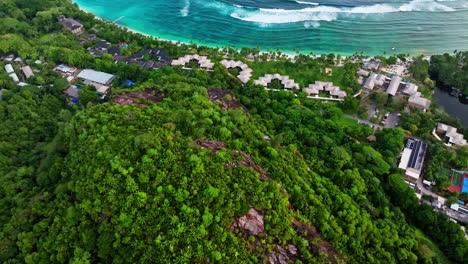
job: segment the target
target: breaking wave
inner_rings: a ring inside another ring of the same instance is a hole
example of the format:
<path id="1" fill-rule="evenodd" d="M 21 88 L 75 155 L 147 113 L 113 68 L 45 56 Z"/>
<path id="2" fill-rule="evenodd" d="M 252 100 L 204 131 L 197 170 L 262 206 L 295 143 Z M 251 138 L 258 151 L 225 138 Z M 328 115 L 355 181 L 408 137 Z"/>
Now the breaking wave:
<path id="1" fill-rule="evenodd" d="M 190 8 L 190 0 L 185 0 L 185 4 L 183 8 L 180 10 L 181 16 L 185 17 L 188 16 Z"/>
<path id="2" fill-rule="evenodd" d="M 237 19 L 250 22 L 254 22 L 264 24 L 278 24 L 311 21 L 333 21 L 337 19 L 339 15 L 362 14 L 379 14 L 401 12 L 446 12 L 455 11 L 454 9 L 448 6 L 441 4 L 434 0 L 414 0 L 408 3 L 399 6 L 395 6 L 387 4 L 378 4 L 367 6 L 360 6 L 351 8 L 345 7 L 324 6 L 324 5 L 296 10 L 280 9 L 273 9 L 261 8 L 254 11 L 236 8 L 230 15 L 230 16 Z"/>
<path id="3" fill-rule="evenodd" d="M 317 6 L 320 4 L 318 3 L 312 2 L 300 1 L 296 0 L 295 2 L 299 4 L 308 5 L 312 5 Z"/>

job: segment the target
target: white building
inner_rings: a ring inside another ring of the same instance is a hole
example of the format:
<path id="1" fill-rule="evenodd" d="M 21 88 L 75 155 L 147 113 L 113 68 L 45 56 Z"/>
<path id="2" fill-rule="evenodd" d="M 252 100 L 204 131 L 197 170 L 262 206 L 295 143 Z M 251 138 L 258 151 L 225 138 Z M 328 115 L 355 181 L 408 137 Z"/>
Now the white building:
<path id="1" fill-rule="evenodd" d="M 414 183 L 420 178 L 421 172 L 423 168 L 425 156 L 427 148 L 427 144 L 422 141 L 415 140 L 409 139 L 406 144 L 401 156 L 400 162 L 398 167 L 405 170 L 405 178 L 409 181 Z"/>
<path id="2" fill-rule="evenodd" d="M 448 145 L 459 145 L 464 146 L 468 145 L 466 139 L 464 139 L 464 135 L 457 132 L 457 128 L 456 128 L 442 123 L 438 123 L 436 130 L 438 134 L 444 135 L 444 138 Z"/>
<path id="3" fill-rule="evenodd" d="M 5 71 L 9 74 L 14 73 L 14 69 L 12 65 L 10 64 L 8 64 L 4 66 Z"/>

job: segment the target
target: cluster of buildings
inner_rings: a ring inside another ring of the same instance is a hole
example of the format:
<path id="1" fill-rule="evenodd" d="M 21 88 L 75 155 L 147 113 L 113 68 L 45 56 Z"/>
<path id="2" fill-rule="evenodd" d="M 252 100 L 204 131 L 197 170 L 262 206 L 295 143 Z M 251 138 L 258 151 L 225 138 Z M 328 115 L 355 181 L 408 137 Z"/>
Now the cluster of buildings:
<path id="1" fill-rule="evenodd" d="M 189 62 L 197 62 L 200 67 L 200 68 L 205 69 L 208 71 L 213 71 L 214 63 L 205 56 L 201 56 L 196 54 L 194 55 L 187 55 L 178 59 L 172 61 L 171 64 L 173 66 L 182 66 L 184 70 L 185 69 L 190 69 L 185 67 Z"/>
<path id="2" fill-rule="evenodd" d="M 16 85 L 21 86 L 25 86 L 29 84 L 25 82 L 25 81 L 31 77 L 34 76 L 34 72 L 32 68 L 28 65 L 25 65 L 24 60 L 19 57 L 15 58 L 16 57 L 12 55 L 8 55 L 4 60 L 6 62 L 14 62 L 19 66 L 17 66 L 22 75 L 20 79 L 19 75 L 16 72 L 14 67 L 12 63 L 9 63 L 4 66 L 5 71 Z M 37 60 L 33 63 L 40 64 L 43 62 Z M 25 80 L 23 81 L 20 80 Z"/>
<path id="3" fill-rule="evenodd" d="M 317 81 L 313 84 L 311 84 L 306 88 L 302 89 L 302 91 L 308 93 L 308 98 L 315 99 L 334 99 L 343 100 L 347 96 L 347 92 L 340 90 L 339 86 L 334 86 L 332 82 Z M 267 74 L 254 81 L 255 84 L 260 85 L 266 87 L 274 80 L 279 80 L 280 82 L 286 90 L 300 89 L 300 86 L 287 76 L 282 75 L 278 74 Z M 323 92 L 329 94 L 331 98 L 325 98 L 318 96 Z"/>
<path id="4" fill-rule="evenodd" d="M 95 87 L 98 95 L 105 96 L 108 92 L 109 88 L 112 83 L 116 78 L 116 76 L 108 73 L 92 70 L 94 69 L 84 69 L 82 70 L 62 64 L 60 64 L 54 68 L 54 71 L 58 72 L 65 78 L 70 82 L 74 81 L 76 79 L 82 80 L 84 85 L 91 85 Z M 79 92 L 78 92 L 81 87 L 80 85 L 70 85 L 63 93 L 73 102 L 79 99 Z"/>
<path id="5" fill-rule="evenodd" d="M 332 82 L 329 82 L 317 81 L 313 84 L 311 84 L 307 87 L 302 90 L 312 97 L 316 97 L 320 95 L 318 94 L 322 92 L 328 92 L 331 97 L 339 99 L 343 99 L 347 96 L 347 92 L 340 90 L 339 86 L 334 86 Z"/>
<path id="6" fill-rule="evenodd" d="M 280 81 L 280 82 L 284 87 L 284 89 L 290 90 L 295 89 L 299 89 L 299 84 L 295 83 L 294 80 L 291 79 L 287 76 L 282 75 L 278 74 L 267 74 L 262 77 L 258 78 L 260 79 L 254 81 L 255 84 L 260 85 L 267 87 L 272 81 L 276 79 Z"/>
<path id="7" fill-rule="evenodd" d="M 130 56 L 121 55 L 121 50 L 128 47 L 128 44 L 122 42 L 117 45 L 112 46 L 112 44 L 105 40 L 101 40 L 96 43 L 95 47 L 88 48 L 88 52 L 95 57 L 99 57 L 105 54 L 111 55 L 114 59 L 115 63 L 136 64 L 142 65 L 145 69 L 157 69 L 163 66 L 167 66 L 171 64 L 172 59 L 164 50 L 156 49 L 146 49 L 142 51 L 135 53 Z"/>
<path id="8" fill-rule="evenodd" d="M 433 131 L 433 135 L 439 140 L 444 141 L 446 145 L 450 146 L 454 145 L 463 146 L 467 146 L 468 144 L 466 139 L 464 139 L 464 135 L 460 133 L 457 132 L 457 128 L 442 123 L 438 123 L 437 128 Z"/>
<path id="9" fill-rule="evenodd" d="M 233 68 L 239 68 L 240 70 L 239 74 L 238 74 L 237 78 L 241 80 L 244 84 L 248 82 L 252 76 L 252 69 L 246 64 L 240 61 L 230 60 L 222 60 L 221 63 L 224 67 L 228 69 Z"/>
<path id="10" fill-rule="evenodd" d="M 363 83 L 362 87 L 367 90 L 372 90 L 376 87 L 381 88 L 386 90 L 386 93 L 392 96 L 396 96 L 398 92 L 399 93 L 408 96 L 408 105 L 413 108 L 419 109 L 424 111 L 428 110 L 431 104 L 431 101 L 423 97 L 419 91 L 418 93 L 418 86 L 412 83 L 408 82 L 404 82 L 400 75 L 394 75 L 390 78 L 384 74 L 370 73 L 364 70 L 360 70 L 356 73 L 361 76 L 369 76 Z"/>

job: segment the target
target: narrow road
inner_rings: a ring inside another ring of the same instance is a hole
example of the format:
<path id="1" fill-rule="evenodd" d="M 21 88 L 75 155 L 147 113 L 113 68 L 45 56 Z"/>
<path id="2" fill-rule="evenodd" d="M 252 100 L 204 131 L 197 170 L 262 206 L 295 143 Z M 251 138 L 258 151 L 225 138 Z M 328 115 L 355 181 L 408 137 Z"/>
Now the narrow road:
<path id="1" fill-rule="evenodd" d="M 348 114 L 344 114 L 345 116 L 353 119 L 361 123 L 365 123 L 369 125 L 375 129 L 377 129 L 381 130 L 385 127 L 377 124 L 375 124 L 370 122 L 370 121 L 353 116 Z"/>
<path id="2" fill-rule="evenodd" d="M 421 192 L 421 193 L 426 195 L 430 195 L 436 198 L 438 202 L 442 204 L 440 211 L 444 213 L 449 217 L 463 223 L 468 223 L 468 216 L 460 213 L 445 206 L 447 199 L 433 192 L 425 187 L 422 182 L 423 178 L 424 177 L 420 177 L 417 182 L 417 187 Z M 353 119 L 359 122 L 368 124 L 375 129 L 382 130 L 384 127 L 380 125 L 372 123 L 364 119 L 359 118 L 348 114 L 344 114 L 345 116 Z M 405 138 L 409 138 L 417 140 L 423 140 L 421 138 L 409 135 L 405 135 Z"/>

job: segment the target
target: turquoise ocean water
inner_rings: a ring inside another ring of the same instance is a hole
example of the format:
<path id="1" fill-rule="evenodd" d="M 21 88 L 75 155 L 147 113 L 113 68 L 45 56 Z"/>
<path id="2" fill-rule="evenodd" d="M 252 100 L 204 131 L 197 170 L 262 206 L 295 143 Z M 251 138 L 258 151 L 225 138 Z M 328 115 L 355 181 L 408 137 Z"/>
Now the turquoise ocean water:
<path id="1" fill-rule="evenodd" d="M 344 55 L 360 52 L 371 55 L 387 53 L 433 54 L 461 50 L 468 50 L 468 0 L 297 0 L 132 0 L 73 0 L 82 8 L 98 16 L 112 21 L 122 16 L 126 17 L 116 23 L 134 30 L 161 38 L 185 42 L 194 42 L 211 46 L 259 47 L 263 50 L 269 49 L 290 52 L 298 50 L 304 52 L 325 53 L 334 52 Z"/>

